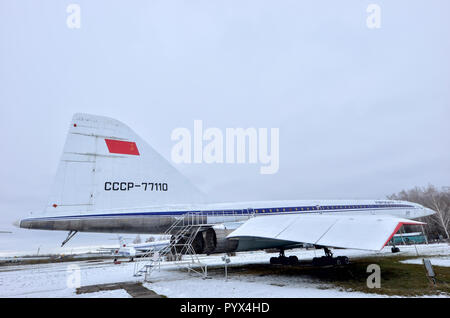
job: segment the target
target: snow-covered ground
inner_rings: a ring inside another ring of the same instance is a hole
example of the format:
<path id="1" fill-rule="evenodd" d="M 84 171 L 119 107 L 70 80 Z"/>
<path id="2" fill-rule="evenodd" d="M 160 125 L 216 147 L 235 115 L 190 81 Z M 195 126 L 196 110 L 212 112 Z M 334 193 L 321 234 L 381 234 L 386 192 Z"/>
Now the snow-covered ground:
<path id="1" fill-rule="evenodd" d="M 117 290 L 100 291 L 98 292 L 88 293 L 77 295 L 77 297 L 82 298 L 131 298 L 131 296 L 123 289 L 115 289 Z"/>
<path id="2" fill-rule="evenodd" d="M 211 279 L 202 279 L 195 275 L 189 276 L 185 270 L 177 270 L 176 266 L 170 263 L 161 265 L 161 270 L 152 273 L 151 282 L 143 285 L 159 294 L 171 297 L 318 297 L 381 297 L 377 295 L 354 292 L 342 291 L 333 286 L 325 285 L 317 280 L 300 277 L 296 277 L 244 275 L 231 275 L 226 282 L 224 276 L 215 272 Z M 133 276 L 134 263 L 125 262 L 115 266 L 110 259 L 106 261 L 84 261 L 29 265 L 13 265 L 0 267 L 0 297 L 128 297 L 129 295 L 122 289 L 80 295 L 76 295 L 76 286 L 85 286 L 109 283 L 137 281 Z M 239 253 L 231 258 L 231 264 L 267 263 L 270 257 L 277 255 L 263 252 L 252 252 L 248 253 Z M 440 260 L 443 256 L 449 258 L 450 248 L 449 244 L 434 244 L 430 245 L 417 245 L 419 256 L 426 255 Z M 351 258 L 373 255 L 392 255 L 389 246 L 378 253 L 354 250 L 335 250 L 335 255 L 346 255 Z M 295 255 L 301 260 L 323 255 L 321 250 L 299 250 L 287 251 L 287 255 Z M 200 257 L 201 261 L 211 266 L 223 264 L 222 255 Z M 415 246 L 401 246 L 401 255 L 417 256 Z"/>
<path id="3" fill-rule="evenodd" d="M 200 297 L 237 298 L 265 298 L 269 297 L 284 298 L 309 298 L 320 297 L 324 298 L 347 297 L 384 297 L 379 295 L 360 293 L 362 292 L 348 292 L 339 290 L 334 287 L 326 285 L 314 280 L 300 277 L 258 276 L 256 275 L 239 277 L 231 276 L 226 281 L 224 275 L 216 276 L 211 279 L 203 279 L 190 277 L 183 273 L 170 274 L 172 275 L 156 276 L 151 283 L 144 283 L 144 286 L 160 294 L 170 297 L 177 297 L 196 298 Z"/>
<path id="4" fill-rule="evenodd" d="M 443 256 L 445 257 L 428 257 L 428 258 L 431 262 L 432 265 L 437 266 L 450 267 L 450 257 L 446 256 L 448 257 Z M 423 258 L 418 258 L 416 259 L 412 259 L 401 261 L 401 263 L 410 264 L 423 264 Z"/>

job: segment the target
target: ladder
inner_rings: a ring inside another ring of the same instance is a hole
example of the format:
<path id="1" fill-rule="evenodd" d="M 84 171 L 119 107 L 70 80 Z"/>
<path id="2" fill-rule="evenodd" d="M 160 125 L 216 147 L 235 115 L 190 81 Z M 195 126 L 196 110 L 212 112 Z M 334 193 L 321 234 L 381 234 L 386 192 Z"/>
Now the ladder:
<path id="1" fill-rule="evenodd" d="M 170 257 L 175 260 L 174 263 L 178 266 L 184 264 L 188 264 L 188 269 L 205 277 L 207 276 L 207 265 L 200 262 L 198 257 L 192 244 L 198 233 L 202 230 L 210 226 L 205 222 L 207 217 L 200 212 L 190 212 L 183 215 L 178 219 L 165 231 L 164 235 L 171 235 L 170 243 L 158 252 L 149 251 L 140 258 L 137 258 L 134 267 L 134 276 L 137 277 L 144 275 L 144 281 L 147 281 L 151 274 L 157 267 L 160 268 L 161 261 L 165 258 Z M 187 262 L 182 260 L 182 255 L 189 255 L 191 260 Z"/>

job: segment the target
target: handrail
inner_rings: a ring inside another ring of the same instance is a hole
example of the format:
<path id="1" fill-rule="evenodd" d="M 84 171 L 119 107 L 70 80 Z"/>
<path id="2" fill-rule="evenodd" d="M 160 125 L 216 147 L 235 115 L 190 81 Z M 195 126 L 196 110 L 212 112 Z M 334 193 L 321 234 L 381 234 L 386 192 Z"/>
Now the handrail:
<path id="1" fill-rule="evenodd" d="M 192 262 L 193 264 L 195 262 L 194 255 L 200 265 L 200 261 L 196 255 L 194 248 L 192 246 L 193 241 L 201 229 L 207 224 L 202 222 L 206 220 L 205 214 L 200 211 L 198 212 L 189 212 L 183 215 L 179 218 L 165 231 L 164 235 L 171 235 L 171 242 L 166 246 L 159 250 L 157 259 L 153 258 L 149 260 L 145 260 L 155 252 L 151 249 L 140 258 L 142 259 L 137 259 L 134 268 L 134 276 L 140 276 L 143 272 L 145 276 L 146 281 L 148 276 L 152 272 L 156 264 L 161 264 L 162 258 L 170 254 L 174 251 L 176 261 L 180 259 L 182 255 L 191 254 Z M 207 270 L 202 268 L 202 269 L 204 276 Z M 145 262 L 143 266 L 138 265 L 143 261 Z M 182 250 L 178 251 L 177 247 L 181 247 Z"/>

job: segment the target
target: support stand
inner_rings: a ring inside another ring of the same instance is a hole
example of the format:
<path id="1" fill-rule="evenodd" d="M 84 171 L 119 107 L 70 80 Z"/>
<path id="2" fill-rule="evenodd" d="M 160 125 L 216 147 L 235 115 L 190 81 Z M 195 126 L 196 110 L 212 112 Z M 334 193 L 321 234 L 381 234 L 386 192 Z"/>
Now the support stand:
<path id="1" fill-rule="evenodd" d="M 65 240 L 62 242 L 61 247 L 63 247 L 74 235 L 75 237 L 75 234 L 79 231 L 70 231 L 67 236 Z"/>

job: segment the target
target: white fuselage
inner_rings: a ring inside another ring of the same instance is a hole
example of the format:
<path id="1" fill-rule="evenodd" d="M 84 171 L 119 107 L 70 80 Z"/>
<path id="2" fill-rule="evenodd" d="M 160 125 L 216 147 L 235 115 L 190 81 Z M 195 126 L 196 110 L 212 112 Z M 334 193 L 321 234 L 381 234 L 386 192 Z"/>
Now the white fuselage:
<path id="1" fill-rule="evenodd" d="M 403 201 L 383 200 L 301 200 L 297 201 L 272 201 L 225 203 L 156 206 L 150 207 L 100 211 L 90 213 L 74 212 L 70 213 L 46 215 L 22 220 L 21 227 L 33 229 L 58 230 L 67 230 L 87 232 L 126 233 L 142 233 L 157 234 L 164 233 L 178 218 L 189 215 L 196 215 L 202 219 L 198 223 L 211 224 L 241 222 L 253 217 L 283 214 L 321 214 L 390 215 L 410 219 L 415 219 L 432 214 L 435 212 L 418 204 Z"/>

